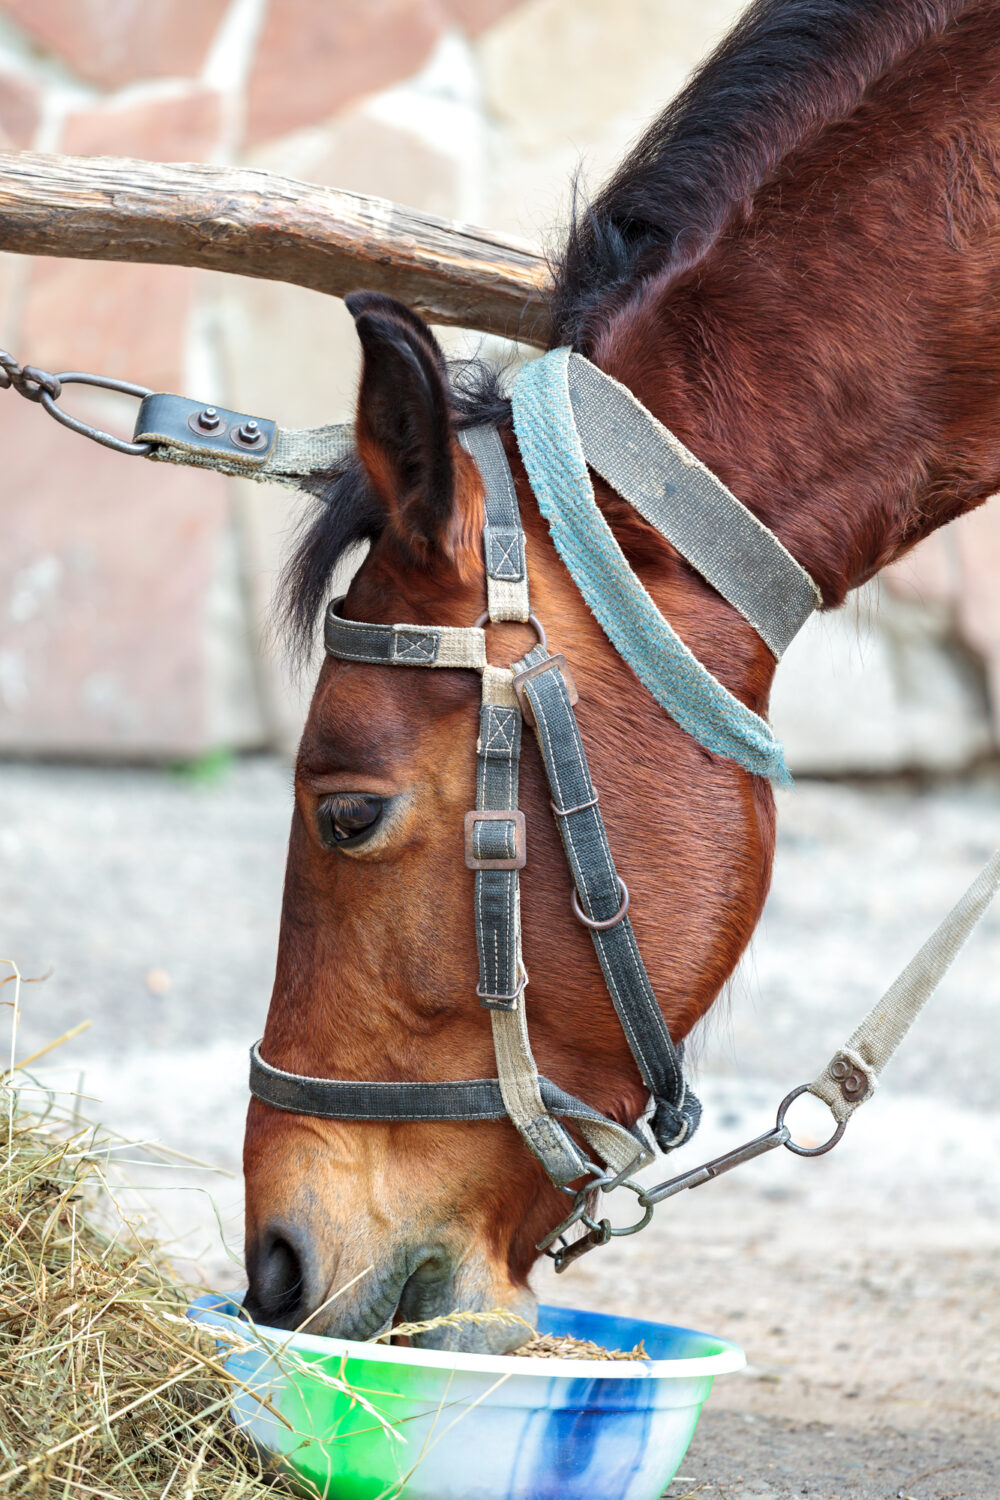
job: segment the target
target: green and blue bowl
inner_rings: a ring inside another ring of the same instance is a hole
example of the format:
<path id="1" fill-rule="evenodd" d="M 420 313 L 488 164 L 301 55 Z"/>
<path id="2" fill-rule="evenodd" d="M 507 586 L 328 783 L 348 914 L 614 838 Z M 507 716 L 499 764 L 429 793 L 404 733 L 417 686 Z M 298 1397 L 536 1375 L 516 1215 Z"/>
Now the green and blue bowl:
<path id="1" fill-rule="evenodd" d="M 644 1361 L 511 1358 L 357 1342 L 249 1325 L 241 1319 L 238 1301 L 207 1295 L 194 1302 L 189 1316 L 218 1332 L 227 1371 L 234 1381 L 232 1419 L 259 1447 L 302 1479 L 305 1492 L 340 1500 L 554 1500 L 657 1500 L 680 1466 L 715 1376 L 743 1368 L 746 1356 L 735 1344 L 688 1329 L 560 1307 L 540 1307 L 538 1331 L 592 1341 L 607 1349 L 630 1349 L 642 1341 L 649 1357 Z"/>

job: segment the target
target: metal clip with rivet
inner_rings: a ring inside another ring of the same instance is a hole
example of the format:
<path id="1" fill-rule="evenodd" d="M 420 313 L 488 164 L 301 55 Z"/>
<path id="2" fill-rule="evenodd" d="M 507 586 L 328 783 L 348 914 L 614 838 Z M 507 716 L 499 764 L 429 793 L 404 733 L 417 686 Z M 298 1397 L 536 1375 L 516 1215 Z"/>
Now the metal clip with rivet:
<path id="1" fill-rule="evenodd" d="M 173 448 L 209 457 L 222 457 L 251 467 L 261 464 L 274 447 L 277 425 L 272 421 L 170 394 L 146 392 L 140 407 L 135 432 L 135 438 L 153 447 Z"/>

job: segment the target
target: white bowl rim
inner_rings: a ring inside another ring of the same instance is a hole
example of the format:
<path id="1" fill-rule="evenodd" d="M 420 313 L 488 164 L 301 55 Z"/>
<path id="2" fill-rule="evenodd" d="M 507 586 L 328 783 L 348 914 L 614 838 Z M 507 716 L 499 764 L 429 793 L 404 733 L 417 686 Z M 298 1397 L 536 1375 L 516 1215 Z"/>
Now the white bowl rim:
<path id="1" fill-rule="evenodd" d="M 514 1361 L 507 1355 L 485 1355 L 408 1347 L 327 1337 L 251 1324 L 233 1314 L 210 1308 L 195 1308 L 190 1315 L 197 1321 L 209 1325 L 216 1323 L 237 1330 L 249 1344 L 255 1335 L 264 1352 L 272 1353 L 288 1348 L 336 1357 L 340 1355 L 374 1361 L 472 1373 L 551 1379 L 642 1379 L 651 1380 L 706 1377 L 735 1372 L 746 1366 L 746 1355 L 740 1347 L 727 1340 L 675 1325 L 656 1325 L 709 1339 L 724 1346 L 717 1354 L 682 1358 L 639 1361 L 533 1358 Z"/>

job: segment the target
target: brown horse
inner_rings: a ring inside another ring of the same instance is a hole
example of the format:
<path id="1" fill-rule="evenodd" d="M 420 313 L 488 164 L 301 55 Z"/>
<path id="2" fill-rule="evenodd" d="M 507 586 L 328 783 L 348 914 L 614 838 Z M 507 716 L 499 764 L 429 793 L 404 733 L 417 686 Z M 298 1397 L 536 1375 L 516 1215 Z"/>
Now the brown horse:
<path id="1" fill-rule="evenodd" d="M 994 0 L 776 0 L 757 5 L 643 139 L 571 232 L 552 290 L 553 344 L 570 344 L 625 384 L 764 521 L 819 584 L 827 608 L 936 528 L 1000 488 L 1000 9 Z M 308 636 L 339 556 L 361 538 L 372 542 L 342 612 L 357 621 L 471 624 L 485 607 L 481 484 L 455 433 L 471 420 L 498 422 L 513 467 L 528 539 L 533 607 L 581 689 L 578 715 L 617 862 L 631 888 L 634 928 L 672 1036 L 682 1039 L 711 1006 L 753 933 L 767 892 L 774 837 L 770 785 L 697 745 L 645 694 L 592 619 L 554 550 L 519 462 L 507 404 L 488 379 L 449 378 L 427 326 L 396 302 L 364 293 L 349 300 L 365 355 L 356 422 L 359 460 L 331 479 L 289 574 L 296 625 Z M 488 1016 L 473 997 L 477 971 L 470 872 L 462 860 L 462 817 L 474 804 L 478 677 L 471 671 L 431 672 L 325 661 L 299 752 L 277 975 L 261 1052 L 280 1068 L 335 1078 L 398 1080 L 485 1077 L 495 1072 Z M 312 1321 L 312 1330 L 365 1337 L 390 1319 L 502 1304 L 527 1312 L 536 1243 L 567 1210 L 510 1124 L 340 1123 L 281 1112 L 251 1101 L 246 1138 L 248 1307 L 262 1321 L 294 1326 L 367 1268 L 372 1269 Z M 530 1027 L 540 1071 L 620 1122 L 634 1122 L 647 1096 L 606 992 L 588 935 L 570 913 L 570 884 L 535 747 L 525 745 L 521 777 L 530 853 L 521 881 Z M 746 705 L 765 713 L 774 661 L 753 629 L 604 484 L 597 496 L 633 568 L 693 653 Z M 491 660 L 507 665 L 532 645 L 532 631 L 513 623 L 489 631 Z"/>

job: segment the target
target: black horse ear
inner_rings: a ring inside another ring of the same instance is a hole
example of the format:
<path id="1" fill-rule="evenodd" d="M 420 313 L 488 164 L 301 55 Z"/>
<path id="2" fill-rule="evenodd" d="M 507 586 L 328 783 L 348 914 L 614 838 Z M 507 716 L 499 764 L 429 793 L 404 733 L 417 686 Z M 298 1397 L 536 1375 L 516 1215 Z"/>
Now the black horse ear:
<path id="1" fill-rule="evenodd" d="M 373 292 L 351 293 L 344 301 L 355 321 L 364 354 L 356 423 L 357 449 L 374 487 L 386 507 L 391 527 L 417 560 L 425 563 L 447 543 L 455 505 L 455 463 L 444 357 L 436 340 L 421 318 L 395 299 Z"/>

